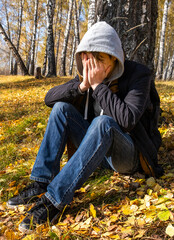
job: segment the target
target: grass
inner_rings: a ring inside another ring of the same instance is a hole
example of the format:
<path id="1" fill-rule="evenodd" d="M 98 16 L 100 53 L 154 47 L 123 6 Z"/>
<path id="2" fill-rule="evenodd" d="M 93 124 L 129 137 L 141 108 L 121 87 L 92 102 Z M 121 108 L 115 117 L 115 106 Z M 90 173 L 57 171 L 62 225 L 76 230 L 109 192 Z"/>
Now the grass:
<path id="1" fill-rule="evenodd" d="M 58 78 L 52 78 L 37 80 L 33 77 L 21 76 L 0 76 L 0 164 L 0 189 L 1 203 L 5 202 L 24 187 L 29 181 L 29 176 L 45 131 L 51 109 L 45 106 L 44 101 L 45 95 L 49 89 L 56 85 L 62 84 L 70 79 L 69 77 Z M 112 171 L 99 169 L 93 173 L 81 189 L 75 193 L 75 199 L 67 209 L 67 214 L 75 217 L 83 208 L 86 218 L 90 216 L 88 208 L 91 203 L 95 206 L 99 206 L 97 211 L 98 217 L 102 218 L 106 214 L 110 214 L 101 209 L 107 209 L 107 206 L 111 206 L 115 209 L 119 209 L 119 205 L 126 201 L 128 194 L 130 201 L 139 198 L 141 201 L 141 195 L 136 195 L 137 193 L 127 189 L 128 182 L 134 181 L 118 175 L 113 175 Z M 159 153 L 160 162 L 164 165 L 167 174 L 170 170 L 173 174 L 174 164 L 173 158 L 174 140 L 174 82 L 155 82 L 160 95 L 162 112 L 160 120 L 160 124 L 159 128 L 163 138 L 163 143 Z M 89 235 L 85 238 L 74 232 L 69 228 L 67 232 L 63 230 L 63 234 L 61 239 L 66 239 L 67 235 L 72 237 L 67 239 L 90 239 Z M 166 180 L 159 180 L 159 184 L 166 189 L 170 189 L 172 178 L 171 181 Z M 38 238 L 41 239 L 59 239 L 55 233 L 51 231 L 47 234 L 47 238 Z M 62 167 L 67 159 L 66 150 L 62 158 Z M 16 229 L 12 228 L 17 234 L 15 239 L 21 239 L 18 234 Z M 104 232 L 106 227 L 103 227 L 105 220 L 101 223 Z M 127 219 L 123 216 L 120 224 Z M 149 231 L 148 236 L 150 237 L 152 233 Z M 96 219 L 93 224 L 97 226 Z M 158 222 L 159 226 L 165 228 Z M 141 192 L 143 187 L 138 190 Z M 168 239 L 165 235 L 164 239 Z M 115 213 L 117 210 L 113 210 Z M 158 231 L 161 231 L 159 227 Z"/>

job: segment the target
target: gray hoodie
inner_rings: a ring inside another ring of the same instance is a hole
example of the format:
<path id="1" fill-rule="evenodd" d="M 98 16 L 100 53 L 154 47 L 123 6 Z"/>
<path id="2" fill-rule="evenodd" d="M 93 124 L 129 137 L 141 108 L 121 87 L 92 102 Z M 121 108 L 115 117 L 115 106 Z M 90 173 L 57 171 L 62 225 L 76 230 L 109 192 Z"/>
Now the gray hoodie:
<path id="1" fill-rule="evenodd" d="M 77 69 L 81 76 L 82 74 L 83 76 L 83 68 L 82 61 L 80 55 L 81 52 L 99 52 L 106 53 L 117 58 L 116 66 L 115 67 L 112 73 L 109 77 L 109 78 L 104 80 L 105 83 L 110 82 L 116 79 L 117 79 L 123 74 L 124 70 L 124 55 L 120 40 L 117 33 L 116 33 L 115 29 L 105 22 L 103 21 L 95 23 L 87 32 L 86 32 L 77 48 L 75 58 L 76 56 Z M 95 115 L 102 115 L 103 111 L 98 104 L 99 103 L 94 102 L 94 107 Z M 89 96 L 89 90 L 88 92 L 86 102 L 84 118 L 87 119 L 88 106 Z"/>
<path id="2" fill-rule="evenodd" d="M 117 58 L 117 63 L 115 68 L 108 80 L 110 81 L 114 80 L 118 78 L 123 74 L 124 70 L 124 55 L 120 40 L 117 33 L 116 33 L 115 29 L 105 22 L 101 21 L 102 22 L 98 22 L 95 24 L 86 32 L 77 48 L 76 53 L 76 57 L 77 69 L 82 76 L 83 74 L 83 67 L 80 55 L 81 52 L 101 52 L 106 53 L 113 56 Z"/>

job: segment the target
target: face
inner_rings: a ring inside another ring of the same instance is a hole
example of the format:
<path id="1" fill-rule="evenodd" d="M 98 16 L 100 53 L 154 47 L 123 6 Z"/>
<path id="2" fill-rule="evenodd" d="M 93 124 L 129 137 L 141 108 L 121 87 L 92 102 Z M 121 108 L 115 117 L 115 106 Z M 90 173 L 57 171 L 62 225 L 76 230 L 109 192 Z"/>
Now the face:
<path id="1" fill-rule="evenodd" d="M 101 53 L 97 53 L 97 57 L 95 57 L 95 55 L 91 55 L 93 54 L 89 52 L 85 52 L 86 56 L 87 54 L 87 59 L 91 58 L 91 56 L 93 56 L 99 61 L 101 61 L 103 63 L 105 71 L 108 67 L 111 67 L 111 69 L 108 75 L 110 75 L 113 70 L 115 66 L 116 61 L 116 57 L 108 55 L 108 54 L 100 52 Z"/>

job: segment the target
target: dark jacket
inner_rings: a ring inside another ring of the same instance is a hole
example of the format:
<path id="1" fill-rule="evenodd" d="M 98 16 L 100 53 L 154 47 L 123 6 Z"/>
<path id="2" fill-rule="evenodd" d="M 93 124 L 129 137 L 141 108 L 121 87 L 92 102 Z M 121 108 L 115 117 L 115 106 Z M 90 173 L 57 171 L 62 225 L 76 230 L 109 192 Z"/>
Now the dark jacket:
<path id="1" fill-rule="evenodd" d="M 150 167 L 154 171 L 148 174 L 158 177 L 163 174 L 163 169 L 158 165 L 157 156 L 157 152 L 161 143 L 161 137 L 157 128 L 160 100 L 153 81 L 151 78 L 151 74 L 149 69 L 143 65 L 132 61 L 125 61 L 124 72 L 122 76 L 117 80 L 114 81 L 108 86 L 102 83 L 98 85 L 94 91 L 90 88 L 89 96 L 88 119 L 90 122 L 95 117 L 93 105 L 95 100 L 103 110 L 103 114 L 113 117 L 114 119 L 120 126 L 124 132 L 128 132 L 134 140 L 139 150 L 146 159 Z M 75 78 L 64 84 L 53 88 L 48 92 L 45 98 L 45 102 L 47 106 L 52 107 L 57 101 L 67 102 L 71 103 L 78 109 L 81 114 L 84 114 L 86 98 L 86 92 L 83 96 L 79 91 L 78 88 L 80 81 L 78 74 Z"/>

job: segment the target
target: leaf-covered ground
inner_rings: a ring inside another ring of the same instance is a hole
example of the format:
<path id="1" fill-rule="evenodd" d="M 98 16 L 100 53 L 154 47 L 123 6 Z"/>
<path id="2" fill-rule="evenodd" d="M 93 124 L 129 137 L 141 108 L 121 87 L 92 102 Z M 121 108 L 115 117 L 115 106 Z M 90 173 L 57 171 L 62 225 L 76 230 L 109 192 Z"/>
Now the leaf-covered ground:
<path id="1" fill-rule="evenodd" d="M 76 192 L 73 202 L 63 210 L 54 226 L 49 224 L 38 226 L 37 230 L 30 234 L 24 234 L 18 231 L 18 226 L 28 209 L 23 206 L 13 209 L 7 209 L 6 204 L 7 200 L 22 189 L 29 181 L 29 176 L 45 130 L 50 111 L 44 104 L 44 97 L 47 91 L 52 87 L 69 80 L 68 78 L 58 78 L 37 80 L 32 77 L 22 77 L 0 76 L 0 187 L 0 239 L 14 240 L 19 239 L 31 240 L 44 239 L 80 239 L 142 239 L 161 240 L 174 238 L 174 147 L 174 82 L 157 82 L 156 85 L 160 95 L 162 112 L 161 115 L 159 128 L 163 139 L 163 143 L 159 153 L 159 159 L 165 169 L 165 175 L 159 179 L 150 178 L 146 180 L 143 175 L 126 176 L 115 173 L 109 170 L 103 170 L 99 169 L 91 175 L 89 179 L 81 189 Z M 62 167 L 66 162 L 67 158 L 65 150 L 62 160 Z"/>

